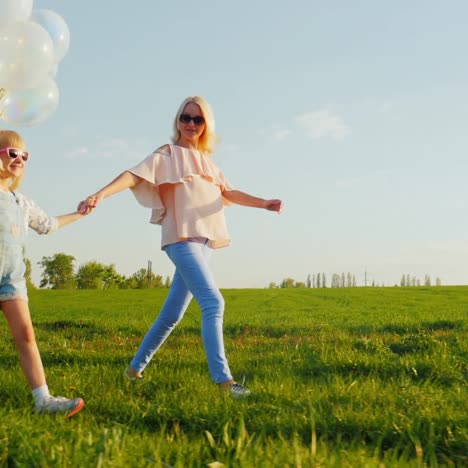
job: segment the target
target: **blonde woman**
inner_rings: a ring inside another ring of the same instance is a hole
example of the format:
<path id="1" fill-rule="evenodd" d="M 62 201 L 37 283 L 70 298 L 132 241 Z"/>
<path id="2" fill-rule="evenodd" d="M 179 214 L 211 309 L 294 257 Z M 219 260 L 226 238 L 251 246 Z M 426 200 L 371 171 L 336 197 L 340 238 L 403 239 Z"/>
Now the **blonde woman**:
<path id="1" fill-rule="evenodd" d="M 224 301 L 208 265 L 209 258 L 213 250 L 229 245 L 230 241 L 226 226 L 223 206 L 231 203 L 279 212 L 282 204 L 278 199 L 262 199 L 234 189 L 214 162 L 211 156 L 216 138 L 213 114 L 207 100 L 195 95 L 184 100 L 178 110 L 174 122 L 173 144 L 166 144 L 156 150 L 138 165 L 122 173 L 110 183 L 80 203 L 77 209 L 86 214 L 104 199 L 129 187 L 139 202 L 152 210 L 151 222 L 162 226 L 162 248 L 176 267 L 170 291 L 157 319 L 147 333 L 126 371 L 127 377 L 131 379 L 142 378 L 142 372 L 183 316 L 193 296 L 201 308 L 202 318 L 202 338 L 212 380 L 231 393 L 234 398 L 244 398 L 251 392 L 233 379 L 225 353 L 223 335 Z"/>
<path id="2" fill-rule="evenodd" d="M 85 404 L 82 398 L 69 399 L 50 395 L 46 381 L 43 365 L 35 338 L 28 302 L 25 277 L 25 264 L 23 254 L 27 228 L 30 227 L 40 234 L 48 234 L 65 225 L 80 219 L 83 215 L 77 212 L 55 217 L 50 217 L 30 199 L 16 191 L 23 176 L 26 163 L 29 157 L 24 141 L 17 132 L 6 130 L 0 130 L 0 234 L 1 246 L 0 277 L 0 306 L 6 318 L 20 356 L 20 364 L 32 391 L 38 413 L 64 413 L 68 418 L 79 412 Z"/>

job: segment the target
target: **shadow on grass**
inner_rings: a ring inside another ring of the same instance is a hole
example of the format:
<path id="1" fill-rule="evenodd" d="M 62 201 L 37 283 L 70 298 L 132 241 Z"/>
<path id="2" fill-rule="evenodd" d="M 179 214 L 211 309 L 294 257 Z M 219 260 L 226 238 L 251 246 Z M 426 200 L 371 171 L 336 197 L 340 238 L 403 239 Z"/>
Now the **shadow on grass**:
<path id="1" fill-rule="evenodd" d="M 34 325 L 37 330 L 42 330 L 49 332 L 61 333 L 66 337 L 74 336 L 84 339 L 94 339 L 97 337 L 107 337 L 111 334 L 122 334 L 129 337 L 137 335 L 138 336 L 142 336 L 142 332 L 140 329 L 133 327 L 106 327 L 92 322 L 72 321 L 67 321 L 39 322 Z"/>
<path id="2" fill-rule="evenodd" d="M 348 329 L 351 333 L 356 334 L 388 333 L 392 334 L 403 335 L 411 333 L 428 332 L 455 330 L 462 330 L 466 327 L 462 320 L 455 321 L 439 320 L 439 321 L 415 323 L 409 324 L 401 324 L 397 323 L 393 324 L 389 324 L 379 328 L 377 328 L 371 325 L 365 325 L 353 326 Z"/>
<path id="3" fill-rule="evenodd" d="M 296 369 L 295 374 L 304 383 L 319 379 L 323 380 L 325 385 L 331 379 L 340 376 L 350 381 L 366 378 L 370 378 L 384 382 L 393 383 L 402 380 L 410 379 L 415 382 L 440 386 L 446 388 L 458 385 L 463 384 L 465 380 L 463 373 L 460 369 L 448 368 L 442 368 L 429 362 L 421 360 L 417 360 L 409 364 L 404 364 L 399 360 L 392 360 L 384 363 L 380 362 L 371 363 L 363 362 L 348 362 L 324 363 L 318 359 L 313 362 L 309 362 L 305 365 Z"/>

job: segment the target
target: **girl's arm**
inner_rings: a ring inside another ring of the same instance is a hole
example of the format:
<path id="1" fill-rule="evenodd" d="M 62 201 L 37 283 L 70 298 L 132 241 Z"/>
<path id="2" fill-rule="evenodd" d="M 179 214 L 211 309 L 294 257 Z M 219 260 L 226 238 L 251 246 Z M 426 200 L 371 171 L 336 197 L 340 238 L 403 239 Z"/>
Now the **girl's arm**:
<path id="1" fill-rule="evenodd" d="M 140 183 L 143 179 L 126 170 L 118 176 L 111 182 L 94 194 L 89 196 L 78 204 L 78 212 L 82 214 L 87 214 L 100 203 L 103 199 L 115 194 L 125 189 L 134 187 Z"/>
<path id="2" fill-rule="evenodd" d="M 31 199 L 21 194 L 17 194 L 17 200 L 24 212 L 25 220 L 28 226 L 39 234 L 48 234 L 53 232 L 65 225 L 80 219 L 85 216 L 77 211 L 68 214 L 57 216 L 50 216 Z"/>
<path id="3" fill-rule="evenodd" d="M 278 199 L 267 199 L 259 198 L 237 190 L 232 190 L 228 191 L 226 190 L 221 193 L 225 199 L 232 203 L 244 206 L 260 208 L 266 209 L 270 211 L 281 212 L 282 208 L 282 201 Z"/>
<path id="4" fill-rule="evenodd" d="M 75 211 L 75 212 L 63 215 L 60 215 L 55 217 L 57 221 L 58 227 L 59 228 L 78 220 L 84 217 L 85 215 L 80 213 L 79 211 Z"/>

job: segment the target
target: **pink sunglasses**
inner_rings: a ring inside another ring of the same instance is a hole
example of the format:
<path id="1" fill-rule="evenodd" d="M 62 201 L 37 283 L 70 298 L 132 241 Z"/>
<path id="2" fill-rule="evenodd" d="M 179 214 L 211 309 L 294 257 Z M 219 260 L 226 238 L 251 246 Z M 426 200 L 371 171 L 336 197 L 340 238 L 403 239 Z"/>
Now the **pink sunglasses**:
<path id="1" fill-rule="evenodd" d="M 8 156 L 12 159 L 17 159 L 15 158 L 21 157 L 24 162 L 26 162 L 27 161 L 29 157 L 29 153 L 26 151 L 11 147 L 0 148 L 0 152 L 7 152 Z"/>

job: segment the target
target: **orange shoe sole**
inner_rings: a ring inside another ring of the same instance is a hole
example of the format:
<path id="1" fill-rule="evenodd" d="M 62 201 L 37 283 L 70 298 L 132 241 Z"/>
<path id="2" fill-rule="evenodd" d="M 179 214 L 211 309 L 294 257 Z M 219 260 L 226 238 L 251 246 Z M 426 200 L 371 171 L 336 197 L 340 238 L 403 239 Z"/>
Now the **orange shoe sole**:
<path id="1" fill-rule="evenodd" d="M 79 401 L 76 407 L 66 415 L 66 419 L 70 418 L 76 414 L 84 408 L 85 404 L 84 400 L 81 398 L 79 398 Z"/>

